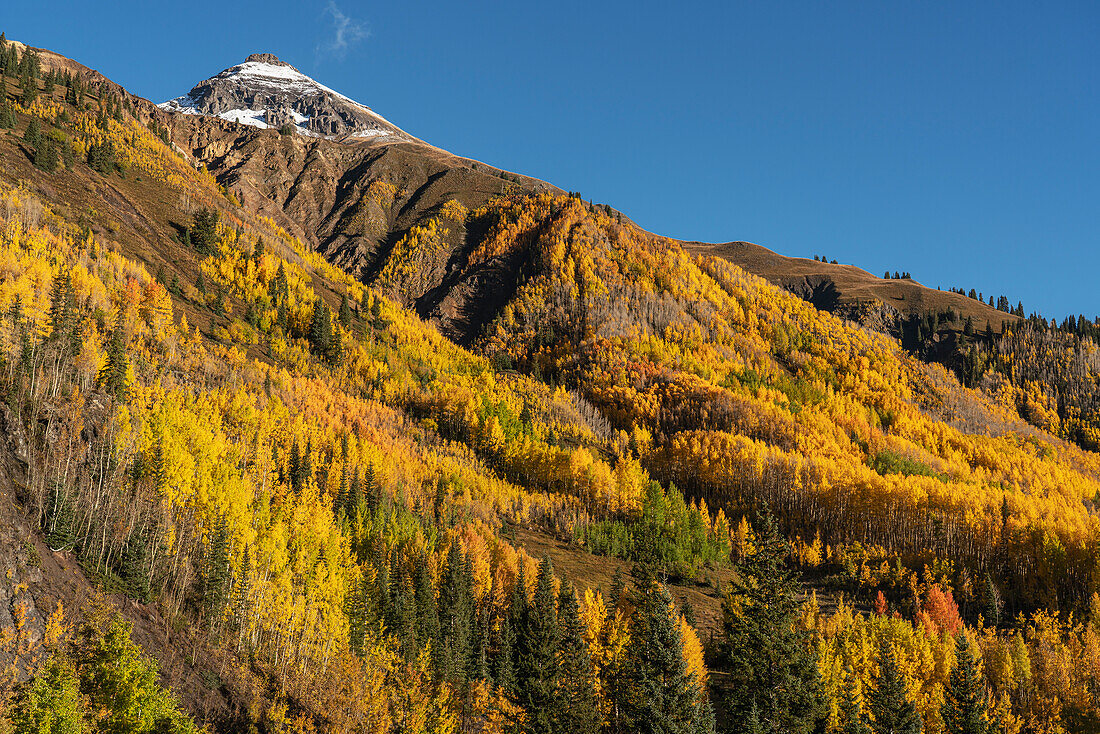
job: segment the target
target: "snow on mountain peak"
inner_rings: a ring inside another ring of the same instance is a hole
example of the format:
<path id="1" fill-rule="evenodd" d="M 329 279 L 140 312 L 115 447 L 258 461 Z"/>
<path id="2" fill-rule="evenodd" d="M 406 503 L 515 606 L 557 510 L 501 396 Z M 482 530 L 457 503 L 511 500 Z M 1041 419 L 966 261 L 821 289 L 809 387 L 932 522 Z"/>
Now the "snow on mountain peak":
<path id="1" fill-rule="evenodd" d="M 401 141 L 414 139 L 365 106 L 321 84 L 273 54 L 263 53 L 249 55 L 246 60 L 197 85 L 187 94 L 159 105 L 162 109 L 189 114 L 204 114 L 262 128 L 292 125 L 303 134 L 333 138 L 351 138 Z"/>

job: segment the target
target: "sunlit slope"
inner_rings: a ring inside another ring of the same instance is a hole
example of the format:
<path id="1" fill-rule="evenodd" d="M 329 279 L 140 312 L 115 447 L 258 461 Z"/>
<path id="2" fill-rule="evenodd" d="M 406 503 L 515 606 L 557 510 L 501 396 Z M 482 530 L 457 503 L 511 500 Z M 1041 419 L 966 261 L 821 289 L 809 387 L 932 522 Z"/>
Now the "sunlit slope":
<path id="1" fill-rule="evenodd" d="M 617 439 L 599 413 L 575 394 L 504 370 L 444 339 L 435 328 L 348 277 L 278 226 L 237 206 L 204 172 L 191 169 L 150 130 L 105 98 L 102 112 L 41 104 L 16 110 L 20 138 L 3 139 L 5 156 L 26 154 L 25 128 L 35 124 L 75 154 L 51 170 L 31 169 L 26 188 L 5 187 L 0 194 L 0 332 L 7 400 L 32 437 L 27 481 L 17 496 L 58 552 L 71 552 L 107 587 L 156 606 L 166 623 L 201 630 L 229 656 L 247 655 L 246 680 L 272 680 L 300 712 L 340 728 L 355 720 L 385 721 L 422 703 L 452 717 L 447 681 L 429 673 L 417 643 L 386 633 L 411 609 L 413 586 L 447 588 L 447 573 L 469 568 L 470 592 L 484 626 L 507 614 L 515 594 L 534 590 L 537 563 L 502 538 L 503 523 L 534 523 L 566 530 L 596 507 L 601 516 L 637 507 L 646 475 L 635 461 L 612 462 Z M 135 237 L 122 245 L 99 213 L 129 180 L 138 192 L 168 200 L 183 224 L 177 238 L 159 237 L 165 256 Z M 483 713 L 512 705 L 484 682 L 469 705 Z M 49 195 L 81 178 L 92 182 L 79 208 Z M 91 169 L 86 151 L 110 146 L 112 165 Z M 219 217 L 206 242 L 195 225 L 216 210 Z M 247 714 L 271 725 L 278 708 Z M 702 671 L 698 640 L 691 654 Z"/>
<path id="2" fill-rule="evenodd" d="M 963 387 L 941 369 L 912 360 L 893 339 L 851 325 L 720 259 L 691 256 L 673 242 L 644 235 L 573 198 L 543 196 L 500 202 L 473 214 L 494 220 L 476 257 L 502 257 L 520 247 L 538 267 L 518 280 L 515 295 L 488 330 L 481 346 L 496 359 L 575 386 L 621 430 L 632 433 L 631 446 L 646 467 L 711 502 L 744 506 L 766 499 L 793 531 L 807 537 L 820 530 L 823 541 L 880 544 L 912 560 L 945 557 L 1005 574 L 1036 602 L 1056 603 L 1064 595 L 1078 599 L 1092 587 L 1098 524 L 1092 511 L 1099 489 L 1097 456 L 1027 426 L 1007 407 Z"/>

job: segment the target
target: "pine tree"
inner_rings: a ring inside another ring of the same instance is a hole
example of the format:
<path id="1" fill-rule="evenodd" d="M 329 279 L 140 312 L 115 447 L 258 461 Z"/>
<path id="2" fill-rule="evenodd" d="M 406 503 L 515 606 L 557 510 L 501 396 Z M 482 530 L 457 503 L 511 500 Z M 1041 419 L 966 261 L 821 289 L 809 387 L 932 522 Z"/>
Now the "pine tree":
<path id="1" fill-rule="evenodd" d="M 750 706 L 748 717 L 747 715 L 743 730 L 744 734 L 764 734 L 765 730 L 760 720 L 759 708 L 754 697 Z"/>
<path id="2" fill-rule="evenodd" d="M 241 565 L 235 576 L 233 587 L 231 605 L 232 612 L 236 625 L 240 628 L 249 615 L 251 603 L 252 565 L 250 549 L 247 545 L 243 549 Z"/>
<path id="3" fill-rule="evenodd" d="M 127 594 L 138 602 L 147 603 L 152 600 L 147 566 L 149 561 L 148 540 L 141 531 L 132 534 L 124 546 L 120 572 Z"/>
<path id="4" fill-rule="evenodd" d="M 343 294 L 339 311 L 339 321 L 344 328 L 350 328 L 352 316 L 349 302 L 347 296 Z"/>
<path id="5" fill-rule="evenodd" d="M 365 576 L 360 580 L 356 580 L 351 582 L 346 592 L 344 610 L 348 620 L 349 628 L 348 636 L 349 640 L 349 646 L 356 655 L 363 656 L 366 628 L 366 607 L 365 600 L 368 592 L 367 581 Z"/>
<path id="6" fill-rule="evenodd" d="M 361 485 L 358 472 L 352 474 L 345 506 L 345 512 L 347 516 L 353 523 L 357 522 L 360 516 L 360 507 L 362 500 L 363 491 Z M 373 513 L 377 508 L 377 502 L 368 501 L 368 509 Z M 368 463 L 368 476 L 373 476 L 373 467 Z M 368 500 L 372 499 L 375 495 L 368 493 Z"/>
<path id="7" fill-rule="evenodd" d="M 491 660 L 491 674 L 494 682 L 510 696 L 514 696 L 518 693 L 515 665 L 516 634 L 514 626 L 509 618 L 505 616 L 499 623 Z"/>
<path id="8" fill-rule="evenodd" d="M 41 143 L 42 134 L 41 125 L 37 117 L 32 117 L 25 130 L 23 138 L 29 147 L 33 149 L 37 149 Z"/>
<path id="9" fill-rule="evenodd" d="M 350 482 L 348 468 L 345 466 L 340 483 L 333 505 L 333 512 L 338 515 L 342 512 L 346 518 L 347 512 L 349 489 Z"/>
<path id="10" fill-rule="evenodd" d="M 74 328 L 75 314 L 75 301 L 70 271 L 62 266 L 55 275 L 51 287 L 49 319 L 50 329 L 50 341 L 59 341 L 70 334 L 70 330 Z"/>
<path id="11" fill-rule="evenodd" d="M 301 485 L 303 486 L 312 479 L 314 478 L 312 435 L 307 438 L 306 447 L 301 457 Z"/>
<path id="12" fill-rule="evenodd" d="M 492 638 L 493 618 L 493 604 L 488 601 L 496 598 L 495 593 L 497 579 L 494 575 L 489 596 L 475 611 L 472 644 L 470 678 L 478 680 L 491 680 L 490 661 L 490 647 Z"/>
<path id="13" fill-rule="evenodd" d="M 34 157 L 34 165 L 43 170 L 51 173 L 56 171 L 60 163 L 60 158 L 57 143 L 52 137 L 47 136 L 43 136 L 42 142 L 36 149 Z"/>
<path id="14" fill-rule="evenodd" d="M 38 93 L 37 85 L 37 81 L 32 74 L 26 72 L 21 75 L 21 87 L 20 102 L 25 108 L 30 106 L 37 97 Z"/>
<path id="15" fill-rule="evenodd" d="M 724 655 L 732 678 L 728 703 L 731 715 L 746 719 L 755 704 L 763 730 L 775 732 L 811 732 L 822 713 L 823 703 L 815 654 L 809 634 L 801 628 L 799 615 L 800 607 L 795 597 L 797 582 L 787 565 L 788 545 L 779 535 L 773 518 L 765 508 L 756 521 L 754 550 L 739 560 L 723 605 L 724 621 Z"/>
<path id="16" fill-rule="evenodd" d="M 309 336 L 310 343 L 315 354 L 326 359 L 330 359 L 333 342 L 333 334 L 330 311 L 322 299 L 317 298 L 314 307 Z"/>
<path id="17" fill-rule="evenodd" d="M 117 169 L 117 156 L 113 141 L 108 139 L 101 143 L 94 143 L 88 148 L 87 159 L 88 165 L 94 170 L 103 175 L 108 175 Z"/>
<path id="18" fill-rule="evenodd" d="M 622 573 L 621 567 L 617 567 L 613 576 L 609 597 L 610 607 L 612 610 L 617 609 L 620 605 L 625 588 L 625 584 Z"/>
<path id="19" fill-rule="evenodd" d="M 528 713 L 525 731 L 535 734 L 549 734 L 554 731 L 553 703 L 559 679 L 557 648 L 560 635 L 553 586 L 553 570 L 549 557 L 544 557 L 538 572 L 536 589 L 518 645 L 518 690 L 520 703 Z"/>
<path id="20" fill-rule="evenodd" d="M 55 480 L 52 485 L 49 502 L 47 509 L 45 523 L 46 536 L 51 548 L 56 551 L 70 549 L 76 543 L 75 526 L 75 509 L 61 480 Z"/>
<path id="21" fill-rule="evenodd" d="M 213 254 L 217 241 L 217 229 L 219 221 L 219 213 L 216 209 L 202 208 L 194 213 L 192 217 L 191 236 L 191 245 L 201 254 Z"/>
<path id="22" fill-rule="evenodd" d="M 417 652 L 417 618 L 415 596 L 409 576 L 405 573 L 401 573 L 393 587 L 393 598 L 390 606 L 390 615 L 387 620 L 389 628 L 393 630 L 400 643 L 400 647 L 403 655 L 408 662 L 416 658 Z"/>
<path id="23" fill-rule="evenodd" d="M 560 734 L 594 734 L 599 731 L 600 718 L 595 695 L 595 680 L 587 643 L 584 637 L 585 629 L 579 615 L 579 607 L 576 594 L 571 584 L 566 581 L 561 584 L 558 605 L 560 639 L 558 650 L 558 665 L 560 673 L 560 681 L 555 697 L 553 708 L 554 731 Z"/>
<path id="24" fill-rule="evenodd" d="M 438 649 L 441 661 L 440 673 L 444 679 L 461 683 L 467 679 L 470 663 L 474 615 L 472 579 L 468 566 L 457 541 L 452 541 L 440 581 L 439 598 L 439 614 L 442 636 Z"/>
<path id="25" fill-rule="evenodd" d="M 120 307 L 116 320 L 115 326 L 108 338 L 106 352 L 106 361 L 97 378 L 97 384 L 118 400 L 123 401 L 127 399 L 129 388 L 129 363 L 125 332 L 125 320 L 123 311 Z"/>
<path id="26" fill-rule="evenodd" d="M 13 129 L 17 126 L 14 111 L 6 94 L 0 88 L 0 129 Z"/>
<path id="27" fill-rule="evenodd" d="M 439 650 L 441 646 L 441 630 L 434 590 L 433 589 L 426 557 L 417 566 L 415 577 L 415 589 L 414 593 L 416 629 L 416 641 L 418 648 L 422 649 L 430 644 L 434 650 Z"/>
<path id="28" fill-rule="evenodd" d="M 914 703 L 909 699 L 905 681 L 897 665 L 896 653 L 892 644 L 886 641 L 879 652 L 879 671 L 875 685 L 868 693 L 867 698 L 872 719 L 871 728 L 874 734 L 920 734 L 923 730 L 923 725 Z"/>
<path id="29" fill-rule="evenodd" d="M 683 643 L 671 596 L 664 585 L 644 571 L 640 573 L 631 622 L 631 639 L 627 649 L 625 699 L 623 703 L 624 717 L 631 730 L 651 734 L 686 734 L 699 731 L 709 718 L 703 693 L 688 668 L 683 653 Z"/>
<path id="30" fill-rule="evenodd" d="M 289 293 L 289 288 L 288 281 L 283 262 L 280 260 L 276 274 L 269 286 L 269 292 L 274 302 L 280 305 L 284 305 Z"/>
<path id="31" fill-rule="evenodd" d="M 862 708 L 858 693 L 854 672 L 849 668 L 846 673 L 846 681 L 842 693 L 842 698 L 839 705 L 839 717 L 840 725 L 839 734 L 873 734 Z"/>
<path id="32" fill-rule="evenodd" d="M 302 488 L 302 464 L 301 455 L 297 438 L 292 443 L 290 452 L 289 463 L 289 476 L 292 491 L 296 497 L 301 494 Z"/>
<path id="33" fill-rule="evenodd" d="M 229 561 L 229 536 L 226 521 L 222 518 L 218 521 L 211 534 L 206 550 L 202 581 L 202 602 L 204 617 L 209 628 L 213 630 L 220 626 L 220 621 L 228 602 L 228 584 L 230 576 Z"/>
<path id="34" fill-rule="evenodd" d="M 978 663 L 965 632 L 960 632 L 956 638 L 956 662 L 952 669 L 948 683 L 944 690 L 944 701 L 941 712 L 946 730 L 951 734 L 987 734 L 991 730 L 985 714 L 989 706 L 987 690 L 979 668 Z"/>

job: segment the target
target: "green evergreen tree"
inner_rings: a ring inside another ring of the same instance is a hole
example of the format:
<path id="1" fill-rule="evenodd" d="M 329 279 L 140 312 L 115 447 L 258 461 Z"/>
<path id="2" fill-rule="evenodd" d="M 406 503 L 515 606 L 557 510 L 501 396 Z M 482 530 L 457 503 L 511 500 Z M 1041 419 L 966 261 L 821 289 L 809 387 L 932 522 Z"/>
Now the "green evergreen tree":
<path id="1" fill-rule="evenodd" d="M 438 607 L 442 637 L 437 647 L 440 664 L 439 672 L 444 679 L 459 683 L 465 682 L 469 672 L 474 616 L 472 580 L 466 560 L 457 543 L 452 541 L 440 580 Z"/>
<path id="2" fill-rule="evenodd" d="M 774 519 L 765 507 L 755 523 L 755 551 L 738 560 L 723 606 L 724 626 L 723 653 L 731 678 L 727 703 L 732 716 L 747 720 L 752 706 L 757 706 L 759 719 L 766 732 L 807 733 L 813 730 L 823 713 L 823 701 L 815 653 L 810 636 L 800 625 L 800 606 L 796 599 L 797 581 L 786 563 L 789 544 L 779 536 Z"/>
<path id="3" fill-rule="evenodd" d="M 381 489 L 376 479 L 374 467 L 372 463 L 368 462 L 365 468 L 361 485 L 356 487 L 357 495 L 356 502 L 358 502 L 358 498 L 365 496 L 368 508 L 372 513 L 376 511 L 381 501 Z"/>
<path id="4" fill-rule="evenodd" d="M 839 717 L 840 725 L 839 734 L 872 734 L 866 715 L 862 710 L 857 688 L 854 672 L 849 668 L 846 672 L 846 678 L 839 707 Z"/>
<path id="5" fill-rule="evenodd" d="M 38 118 L 32 116 L 24 132 L 23 139 L 31 149 L 37 149 L 41 144 L 42 132 L 41 125 Z"/>
<path id="6" fill-rule="evenodd" d="M 289 459 L 289 477 L 292 491 L 296 497 L 301 494 L 303 481 L 302 461 L 300 449 L 297 439 L 292 442 Z"/>
<path id="7" fill-rule="evenodd" d="M 6 94 L 0 90 L 0 129 L 14 129 L 16 126 L 16 119 L 14 111 Z"/>
<path id="8" fill-rule="evenodd" d="M 317 298 L 314 306 L 309 335 L 310 344 L 315 354 L 325 359 L 329 359 L 332 351 L 333 339 L 333 334 L 331 318 L 331 313 L 327 306 L 322 299 Z"/>
<path id="9" fill-rule="evenodd" d="M 75 544 L 77 539 L 75 533 L 75 509 L 61 479 L 53 482 L 46 514 L 45 525 L 46 537 L 51 549 L 57 551 L 71 549 Z"/>
<path id="10" fill-rule="evenodd" d="M 212 304 L 211 305 L 211 309 L 216 315 L 223 316 L 228 315 L 225 293 L 223 289 L 219 288 L 216 293 Z"/>
<path id="11" fill-rule="evenodd" d="M 941 712 L 946 730 L 951 734 L 987 734 L 991 731 L 986 715 L 989 704 L 986 686 L 978 667 L 978 663 L 965 632 L 960 632 L 956 638 L 956 661 L 944 692 L 944 701 Z"/>
<path id="12" fill-rule="evenodd" d="M 434 650 L 439 650 L 441 646 L 441 629 L 435 595 L 430 576 L 426 557 L 418 564 L 415 576 L 416 641 L 418 648 L 422 649 L 430 644 Z M 433 662 L 438 664 L 438 658 L 435 658 L 433 653 Z"/>
<path id="13" fill-rule="evenodd" d="M 251 604 L 250 600 L 252 585 L 252 561 L 249 547 L 245 545 L 242 555 L 241 564 L 235 575 L 232 592 L 231 609 L 237 627 L 240 628 L 241 624 L 249 616 Z"/>
<path id="14" fill-rule="evenodd" d="M 343 513 L 346 518 L 349 515 L 347 510 L 350 485 L 349 471 L 345 465 L 337 493 L 334 499 L 333 508 L 334 514 L 338 514 Z"/>
<path id="15" fill-rule="evenodd" d="M 120 573 L 127 595 L 142 603 L 148 603 L 151 599 L 151 592 L 148 571 L 149 554 L 148 541 L 142 532 L 138 531 L 131 535 L 124 547 L 120 565 Z"/>
<path id="16" fill-rule="evenodd" d="M 673 601 L 666 587 L 654 578 L 643 574 L 635 599 L 635 608 L 631 618 L 631 637 L 626 653 L 627 685 L 624 690 L 626 699 L 623 703 L 624 717 L 630 730 L 647 734 L 689 734 L 700 731 L 711 720 L 704 696 L 689 670 L 683 655 L 683 643 Z"/>
<path id="17" fill-rule="evenodd" d="M 30 106 L 38 96 L 37 80 L 30 73 L 24 73 L 21 77 L 20 81 L 21 85 L 20 102 L 25 108 Z"/>
<path id="18" fill-rule="evenodd" d="M 390 604 L 389 628 L 393 630 L 399 641 L 402 654 L 408 662 L 416 658 L 417 651 L 417 611 L 415 597 L 411 580 L 407 574 L 400 574 L 393 590 L 393 598 Z"/>
<path id="19" fill-rule="evenodd" d="M 51 286 L 49 320 L 50 330 L 49 340 L 58 341 L 68 336 L 74 325 L 75 317 L 75 300 L 70 271 L 65 267 L 60 267 L 55 275 Z"/>
<path id="20" fill-rule="evenodd" d="M 341 304 L 339 311 L 339 321 L 344 328 L 347 329 L 351 327 L 351 322 L 352 316 L 349 301 L 346 295 L 342 295 Z"/>
<path id="21" fill-rule="evenodd" d="M 568 581 L 562 581 L 558 603 L 558 616 L 560 632 L 560 640 L 558 648 L 558 666 L 560 674 L 560 682 L 553 702 L 553 730 L 559 734 L 594 734 L 599 731 L 600 717 L 595 696 L 595 679 L 587 643 L 584 637 L 585 629 L 580 617 L 577 597 L 573 587 Z"/>
<path id="22" fill-rule="evenodd" d="M 106 361 L 97 378 L 97 384 L 118 400 L 123 401 L 127 399 L 129 391 L 129 363 L 125 330 L 124 311 L 120 308 L 117 316 L 115 325 L 108 338 L 106 348 Z"/>
<path id="23" fill-rule="evenodd" d="M 360 516 L 360 509 L 363 497 L 363 490 L 358 471 L 352 475 L 349 485 L 345 509 L 347 517 L 354 523 L 357 522 Z M 373 493 L 368 493 L 368 510 L 372 513 L 377 510 L 377 502 Z M 373 477 L 373 467 L 368 463 L 367 471 L 369 476 Z"/>
<path id="24" fill-rule="evenodd" d="M 879 671 L 875 685 L 868 693 L 867 698 L 872 719 L 871 728 L 874 734 L 920 734 L 923 730 L 923 724 L 914 704 L 909 698 L 904 679 L 898 667 L 895 649 L 888 641 L 883 644 L 878 657 Z"/>
<path id="25" fill-rule="evenodd" d="M 625 584 L 622 573 L 621 567 L 617 567 L 613 576 L 609 597 L 609 605 L 612 610 L 616 609 L 620 606 L 625 588 Z"/>
<path id="26" fill-rule="evenodd" d="M 312 436 L 307 437 L 307 443 L 301 457 L 301 485 L 303 486 L 314 478 L 313 459 L 314 454 L 312 443 Z"/>
<path id="27" fill-rule="evenodd" d="M 274 302 L 280 305 L 284 305 L 289 293 L 288 281 L 283 262 L 280 260 L 276 274 L 269 286 L 269 292 Z"/>
<path id="28" fill-rule="evenodd" d="M 205 555 L 202 579 L 202 601 L 204 617 L 209 628 L 214 630 L 220 627 L 221 619 L 229 601 L 230 555 L 228 529 L 224 519 L 220 519 L 211 533 Z"/>
<path id="29" fill-rule="evenodd" d="M 42 143 L 35 149 L 34 162 L 35 166 L 47 172 L 51 173 L 56 171 L 60 163 L 60 158 L 57 143 L 51 136 L 42 136 Z"/>
<path id="30" fill-rule="evenodd" d="M 289 332 L 289 314 L 285 302 L 280 302 L 277 308 L 276 325 L 284 334 Z"/>
<path id="31" fill-rule="evenodd" d="M 517 691 L 517 681 L 515 669 L 515 654 L 516 638 L 515 629 L 510 619 L 506 617 L 500 620 L 491 661 L 491 674 L 494 682 L 508 694 L 515 697 Z"/>
<path id="32" fill-rule="evenodd" d="M 360 581 L 351 583 L 345 594 L 345 613 L 347 617 L 349 626 L 349 646 L 354 653 L 362 657 L 364 650 L 366 627 L 366 611 L 367 581 L 365 577 Z"/>
<path id="33" fill-rule="evenodd" d="M 191 245 L 201 254 L 213 254 L 217 242 L 217 231 L 220 215 L 216 209 L 202 208 L 192 214 L 191 239 Z"/>
<path id="34" fill-rule="evenodd" d="M 559 632 L 553 584 L 553 570 L 549 557 L 544 557 L 539 567 L 535 592 L 518 645 L 518 683 L 519 701 L 528 714 L 525 731 L 535 734 L 551 734 L 554 730 L 553 703 L 559 679 L 559 669 L 557 655 Z"/>
<path id="35" fill-rule="evenodd" d="M 748 716 L 746 717 L 743 729 L 744 734 L 764 734 L 765 730 L 760 720 L 759 710 L 754 698 L 751 703 Z"/>
<path id="36" fill-rule="evenodd" d="M 485 601 L 475 611 L 474 631 L 472 637 L 471 667 L 470 672 L 471 678 L 479 680 L 492 680 L 492 675 L 490 669 L 490 649 L 492 637 L 493 617 L 493 605 Z M 492 585 L 488 599 L 495 599 L 496 579 L 495 575 L 492 579 Z"/>
<path id="37" fill-rule="evenodd" d="M 103 175 L 107 175 L 118 169 L 117 158 L 117 154 L 112 140 L 108 139 L 103 142 L 94 143 L 88 148 L 87 159 L 88 165 L 94 170 Z"/>

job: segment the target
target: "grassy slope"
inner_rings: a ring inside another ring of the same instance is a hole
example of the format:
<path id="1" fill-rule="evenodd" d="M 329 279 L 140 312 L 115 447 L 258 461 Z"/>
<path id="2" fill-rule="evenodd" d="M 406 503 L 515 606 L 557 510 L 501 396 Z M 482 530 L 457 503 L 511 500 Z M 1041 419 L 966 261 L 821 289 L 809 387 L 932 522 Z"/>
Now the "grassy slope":
<path id="1" fill-rule="evenodd" d="M 911 279 L 887 280 L 852 265 L 826 263 L 807 258 L 786 257 L 756 244 L 745 242 L 733 242 L 718 244 L 686 242 L 684 248 L 696 254 L 721 257 L 782 287 L 789 287 L 799 292 L 826 284 L 835 286 L 836 307 L 841 307 L 876 302 L 880 302 L 906 315 L 922 316 L 930 311 L 940 313 L 953 309 L 961 315 L 960 326 L 970 317 L 977 329 L 984 329 L 987 320 L 995 331 L 1000 332 L 1003 324 L 1015 323 L 1018 318 L 970 298 L 945 290 L 929 287 Z"/>

